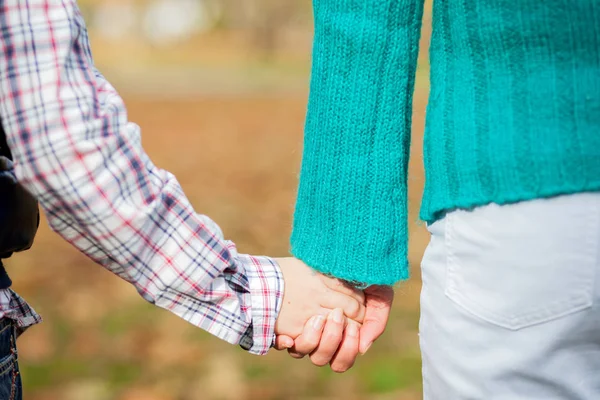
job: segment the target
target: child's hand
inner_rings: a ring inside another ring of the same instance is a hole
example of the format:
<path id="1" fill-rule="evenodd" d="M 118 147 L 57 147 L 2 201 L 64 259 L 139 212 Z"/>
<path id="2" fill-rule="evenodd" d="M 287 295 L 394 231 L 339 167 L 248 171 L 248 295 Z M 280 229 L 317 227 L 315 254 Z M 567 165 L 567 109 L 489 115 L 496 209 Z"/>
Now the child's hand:
<path id="1" fill-rule="evenodd" d="M 280 335 L 285 335 L 294 339 L 301 334 L 308 319 L 317 315 L 327 315 L 332 309 L 341 308 L 346 316 L 362 324 L 365 314 L 365 300 L 363 292 L 345 285 L 335 278 L 330 278 L 316 272 L 301 261 L 294 258 L 283 258 L 276 260 L 282 272 L 284 280 L 284 288 L 283 303 L 275 325 L 275 334 Z"/>
<path id="2" fill-rule="evenodd" d="M 276 349 L 291 348 L 289 353 L 298 358 L 308 354 L 315 365 L 323 366 L 330 362 L 334 371 L 342 372 L 351 367 L 358 353 L 359 328 L 365 316 L 365 300 L 363 292 L 345 285 L 336 279 L 327 277 L 316 272 L 295 258 L 277 259 L 283 274 L 285 285 L 283 303 L 274 331 L 278 336 Z M 357 322 L 347 324 L 345 316 Z"/>

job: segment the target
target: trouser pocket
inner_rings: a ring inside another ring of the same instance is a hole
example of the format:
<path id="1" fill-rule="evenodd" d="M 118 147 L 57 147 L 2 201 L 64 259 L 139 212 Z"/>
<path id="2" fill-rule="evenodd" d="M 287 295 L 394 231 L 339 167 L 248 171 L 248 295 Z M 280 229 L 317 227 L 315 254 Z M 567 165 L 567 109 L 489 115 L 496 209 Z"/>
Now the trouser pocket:
<path id="1" fill-rule="evenodd" d="M 598 268 L 599 216 L 600 194 L 578 194 L 501 206 L 491 205 L 477 208 L 471 211 L 459 210 L 449 213 L 446 217 L 446 227 L 447 265 L 445 291 L 446 296 L 464 310 L 485 321 L 508 329 L 515 330 L 542 323 L 591 307 L 594 300 L 594 279 Z"/>

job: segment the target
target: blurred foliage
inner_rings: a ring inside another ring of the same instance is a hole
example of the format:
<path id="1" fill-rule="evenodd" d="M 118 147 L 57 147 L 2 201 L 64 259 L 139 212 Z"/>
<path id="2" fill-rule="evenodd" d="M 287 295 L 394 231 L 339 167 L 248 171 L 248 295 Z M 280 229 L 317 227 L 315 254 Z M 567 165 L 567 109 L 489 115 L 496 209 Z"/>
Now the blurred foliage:
<path id="1" fill-rule="evenodd" d="M 280 38 L 290 29 L 311 26 L 310 1 L 304 0 L 185 0 L 120 0 L 116 1 L 98 0 L 80 0 L 80 8 L 93 29 L 99 31 L 102 35 L 117 39 L 133 35 L 157 45 L 169 45 L 194 38 L 207 32 L 224 31 L 232 31 L 241 32 L 252 46 L 267 58 L 276 52 L 281 42 Z"/>

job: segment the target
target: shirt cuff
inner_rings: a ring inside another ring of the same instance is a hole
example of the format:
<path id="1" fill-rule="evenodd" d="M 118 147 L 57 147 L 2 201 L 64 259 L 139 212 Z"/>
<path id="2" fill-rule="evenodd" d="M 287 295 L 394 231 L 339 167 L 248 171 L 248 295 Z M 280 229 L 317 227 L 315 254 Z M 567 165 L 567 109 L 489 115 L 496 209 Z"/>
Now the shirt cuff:
<path id="1" fill-rule="evenodd" d="M 275 337 L 275 324 L 282 305 L 284 289 L 284 280 L 279 266 L 273 259 L 266 257 L 259 257 L 240 254 L 237 259 L 244 267 L 249 282 L 251 301 L 251 322 L 248 328 L 240 340 L 239 346 L 253 354 L 262 355 L 267 353 L 274 343 Z"/>

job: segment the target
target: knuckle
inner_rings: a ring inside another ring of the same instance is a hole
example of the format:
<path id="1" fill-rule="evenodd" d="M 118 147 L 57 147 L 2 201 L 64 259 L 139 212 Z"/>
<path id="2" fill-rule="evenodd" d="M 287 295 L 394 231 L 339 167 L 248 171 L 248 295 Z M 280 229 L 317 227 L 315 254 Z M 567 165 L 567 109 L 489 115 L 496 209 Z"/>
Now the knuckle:
<path id="1" fill-rule="evenodd" d="M 353 299 L 349 300 L 346 306 L 345 311 L 346 316 L 352 319 L 353 319 L 357 318 L 360 314 L 360 310 L 361 310 L 360 304 L 357 300 Z"/>
<path id="2" fill-rule="evenodd" d="M 331 370 L 336 373 L 343 373 L 347 371 L 350 367 L 350 366 L 345 365 L 337 363 L 332 363 L 331 366 Z"/>
<path id="3" fill-rule="evenodd" d="M 303 335 L 301 340 L 297 340 L 295 344 L 295 351 L 299 353 L 308 354 L 310 353 L 318 346 L 320 337 L 312 335 Z"/>
<path id="4" fill-rule="evenodd" d="M 335 372 L 344 372 L 351 368 L 354 364 L 356 360 L 358 353 L 358 349 L 354 350 L 349 348 L 341 348 L 332 360 L 331 363 L 331 369 Z"/>
<path id="5" fill-rule="evenodd" d="M 332 347 L 337 348 L 341 341 L 343 336 L 343 332 L 340 328 L 340 331 L 328 332 L 323 335 L 322 344 L 324 344 L 328 346 L 328 347 Z"/>
<path id="6" fill-rule="evenodd" d="M 304 358 L 305 355 L 297 352 L 288 350 L 289 355 L 292 357 L 296 359 L 300 359 Z"/>
<path id="7" fill-rule="evenodd" d="M 311 352 L 315 349 L 316 349 L 319 344 L 319 342 L 320 338 L 316 337 L 307 340 L 303 343 L 302 348 L 306 354 L 310 353 Z"/>
<path id="8" fill-rule="evenodd" d="M 310 354 L 311 351 L 312 350 L 305 347 L 300 347 L 302 348 L 296 348 L 294 351 L 295 354 L 300 355 L 303 357 L 309 354 Z"/>
<path id="9" fill-rule="evenodd" d="M 312 358 L 311 356 L 311 361 L 315 366 L 322 367 L 326 366 L 328 364 L 329 360 L 324 357 L 318 356 L 313 356 Z"/>

